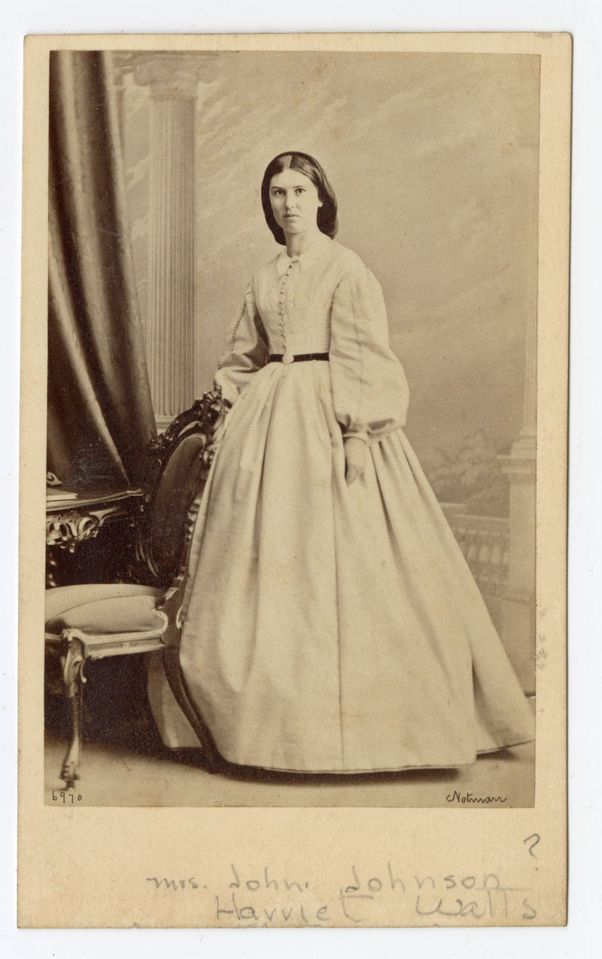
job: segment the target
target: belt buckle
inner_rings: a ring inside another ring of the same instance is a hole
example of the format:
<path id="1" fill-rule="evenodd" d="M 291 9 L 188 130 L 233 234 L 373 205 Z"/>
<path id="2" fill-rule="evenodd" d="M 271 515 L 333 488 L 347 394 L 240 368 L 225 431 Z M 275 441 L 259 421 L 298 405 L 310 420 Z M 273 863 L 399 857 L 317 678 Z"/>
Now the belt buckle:
<path id="1" fill-rule="evenodd" d="M 294 362 L 294 355 L 289 351 L 287 351 L 283 354 L 282 359 L 282 363 L 288 365 Z"/>

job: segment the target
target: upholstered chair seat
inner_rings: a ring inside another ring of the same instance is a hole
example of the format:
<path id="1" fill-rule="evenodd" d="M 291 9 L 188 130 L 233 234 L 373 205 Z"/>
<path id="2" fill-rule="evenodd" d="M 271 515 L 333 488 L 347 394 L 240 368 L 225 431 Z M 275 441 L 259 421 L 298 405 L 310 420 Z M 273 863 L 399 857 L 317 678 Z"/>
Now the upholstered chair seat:
<path id="1" fill-rule="evenodd" d="M 75 629 L 85 633 L 103 635 L 119 633 L 142 632 L 156 629 L 158 625 L 156 606 L 163 593 L 161 589 L 146 585 L 126 584 L 99 584 L 94 583 L 53 588 L 46 593 L 46 633 L 56 633 L 58 639 L 64 629 Z"/>

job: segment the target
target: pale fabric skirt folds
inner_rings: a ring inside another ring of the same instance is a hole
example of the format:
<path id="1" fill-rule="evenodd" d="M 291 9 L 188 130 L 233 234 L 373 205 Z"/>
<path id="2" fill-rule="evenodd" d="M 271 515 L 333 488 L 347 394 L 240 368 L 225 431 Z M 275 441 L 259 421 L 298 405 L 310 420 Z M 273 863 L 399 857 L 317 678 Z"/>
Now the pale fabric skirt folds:
<path id="1" fill-rule="evenodd" d="M 360 480 L 346 486 L 342 431 L 334 416 L 328 362 L 317 362 L 268 365 L 255 374 L 230 411 L 210 474 L 194 535 L 181 658 L 185 680 L 224 758 L 234 763 L 275 769 L 320 772 L 348 772 L 455 766 L 473 762 L 477 754 L 533 739 L 533 716 L 466 562 L 402 429 L 397 429 L 368 446 L 367 468 Z M 164 741 L 171 746 L 194 746 L 193 735 L 166 688 L 155 682 L 151 702 Z"/>

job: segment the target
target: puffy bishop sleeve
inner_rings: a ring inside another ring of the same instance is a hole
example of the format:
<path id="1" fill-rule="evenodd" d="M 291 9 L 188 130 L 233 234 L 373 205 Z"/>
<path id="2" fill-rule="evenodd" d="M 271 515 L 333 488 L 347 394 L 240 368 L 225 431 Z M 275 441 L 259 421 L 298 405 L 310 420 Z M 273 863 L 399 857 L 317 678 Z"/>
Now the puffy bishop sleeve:
<path id="1" fill-rule="evenodd" d="M 214 379 L 215 385 L 221 388 L 223 397 L 232 405 L 238 396 L 250 381 L 251 375 L 266 364 L 268 357 L 265 332 L 255 305 L 255 300 L 252 285 L 248 284 L 240 313 L 229 334 L 227 348 L 220 360 Z"/>
<path id="2" fill-rule="evenodd" d="M 409 400 L 409 389 L 402 365 L 389 346 L 387 315 L 382 289 L 377 279 L 358 257 L 354 257 L 335 291 L 332 307 L 331 324 L 330 364 L 335 414 L 345 437 L 355 436 L 367 442 L 377 441 L 381 436 L 405 424 Z"/>

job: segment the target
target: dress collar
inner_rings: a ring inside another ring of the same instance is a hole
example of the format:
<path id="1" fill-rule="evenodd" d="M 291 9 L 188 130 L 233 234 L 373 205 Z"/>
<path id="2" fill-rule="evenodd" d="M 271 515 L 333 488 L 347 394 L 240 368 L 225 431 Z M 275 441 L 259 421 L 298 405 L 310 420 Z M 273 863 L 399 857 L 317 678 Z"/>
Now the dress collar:
<path id="1" fill-rule="evenodd" d="M 276 269 L 279 276 L 283 275 L 289 267 L 291 263 L 297 262 L 302 271 L 306 270 L 317 256 L 332 242 L 331 238 L 319 231 L 312 245 L 297 256 L 289 257 L 285 249 L 276 257 Z"/>

